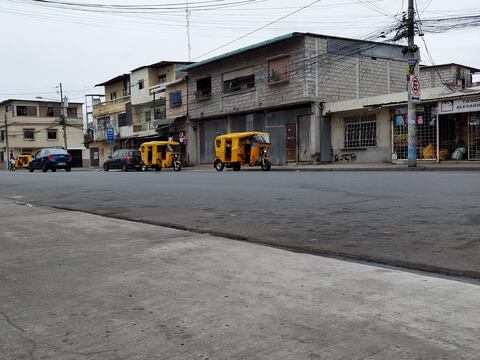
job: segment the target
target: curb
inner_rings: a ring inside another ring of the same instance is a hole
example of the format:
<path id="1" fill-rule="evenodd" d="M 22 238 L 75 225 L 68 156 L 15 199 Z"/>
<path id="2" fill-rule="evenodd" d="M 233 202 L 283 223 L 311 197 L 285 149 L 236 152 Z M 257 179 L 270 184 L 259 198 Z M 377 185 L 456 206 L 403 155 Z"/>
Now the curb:
<path id="1" fill-rule="evenodd" d="M 368 255 L 351 254 L 345 252 L 311 248 L 307 246 L 292 246 L 276 244 L 269 241 L 226 232 L 206 229 L 201 229 L 180 224 L 158 221 L 130 218 L 126 216 L 82 210 L 66 206 L 35 204 L 8 198 L 2 198 L 5 200 L 11 201 L 19 205 L 24 205 L 42 207 L 66 211 L 71 211 L 120 220 L 157 226 L 200 234 L 207 234 L 213 236 L 265 246 L 291 252 L 336 259 L 346 261 L 350 261 L 369 264 L 377 266 L 387 266 L 404 271 L 417 271 L 432 275 L 432 274 L 462 278 L 462 282 L 468 279 L 480 280 L 480 271 L 461 269 L 454 269 L 446 267 L 419 263 L 415 263 L 408 261 L 390 259 Z"/>
<path id="2" fill-rule="evenodd" d="M 293 167 L 289 168 L 278 168 L 272 167 L 271 172 L 407 172 L 414 171 L 412 172 L 426 171 L 465 172 L 473 172 L 480 171 L 480 167 L 417 167 L 415 168 L 401 167 L 387 168 L 389 167 L 367 168 L 350 168 L 346 167 L 338 168 L 297 168 Z M 214 172 L 216 172 L 215 169 L 191 168 L 183 168 L 182 171 Z M 242 171 L 257 171 L 261 172 L 261 170 L 256 168 L 242 168 Z"/>

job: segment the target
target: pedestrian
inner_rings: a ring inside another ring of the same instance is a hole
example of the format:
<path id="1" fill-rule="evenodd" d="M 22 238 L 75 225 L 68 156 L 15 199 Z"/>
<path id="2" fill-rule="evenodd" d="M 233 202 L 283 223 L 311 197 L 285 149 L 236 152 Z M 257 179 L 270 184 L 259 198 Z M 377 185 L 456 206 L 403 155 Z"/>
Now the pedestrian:
<path id="1" fill-rule="evenodd" d="M 10 161 L 10 169 L 11 171 L 15 171 L 16 167 L 16 162 L 12 154 Z"/>

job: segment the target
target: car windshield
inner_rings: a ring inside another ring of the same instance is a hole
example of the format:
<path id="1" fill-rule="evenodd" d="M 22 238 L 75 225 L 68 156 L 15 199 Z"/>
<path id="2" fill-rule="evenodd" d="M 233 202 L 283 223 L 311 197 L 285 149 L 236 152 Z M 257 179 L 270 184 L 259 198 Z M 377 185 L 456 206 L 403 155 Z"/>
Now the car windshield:
<path id="1" fill-rule="evenodd" d="M 253 140 L 257 142 L 258 143 L 270 144 L 270 141 L 269 134 L 257 134 L 253 136 Z"/>
<path id="2" fill-rule="evenodd" d="M 60 155 L 67 155 L 68 153 L 68 152 L 62 149 L 50 149 L 49 152 L 49 154 Z"/>
<path id="3" fill-rule="evenodd" d="M 136 157 L 140 158 L 141 156 L 141 155 L 140 151 L 134 150 L 136 151 L 132 151 L 132 155 L 130 156 L 135 157 Z"/>

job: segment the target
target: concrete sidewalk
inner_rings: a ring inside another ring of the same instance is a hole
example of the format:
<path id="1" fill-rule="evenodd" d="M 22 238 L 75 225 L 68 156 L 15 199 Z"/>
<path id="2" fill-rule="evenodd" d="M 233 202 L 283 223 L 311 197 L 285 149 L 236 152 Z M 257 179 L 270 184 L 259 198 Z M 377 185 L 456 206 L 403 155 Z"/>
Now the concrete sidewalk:
<path id="1" fill-rule="evenodd" d="M 81 213 L 54 210 L 0 200 L 0 359 L 7 359 L 242 359 L 424 359 L 477 359 L 480 352 L 480 285 L 474 282 L 468 283 L 379 267 L 295 253 L 258 245 Z"/>

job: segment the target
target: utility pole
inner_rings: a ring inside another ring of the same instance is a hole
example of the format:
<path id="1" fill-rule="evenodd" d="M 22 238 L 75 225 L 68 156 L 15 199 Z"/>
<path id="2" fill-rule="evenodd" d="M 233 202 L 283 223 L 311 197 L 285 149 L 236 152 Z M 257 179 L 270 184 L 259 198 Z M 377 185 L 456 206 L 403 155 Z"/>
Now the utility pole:
<path id="1" fill-rule="evenodd" d="M 67 145 L 66 121 L 65 110 L 65 102 L 63 96 L 62 83 L 60 82 L 59 86 L 60 90 L 61 110 L 61 122 L 63 130 L 64 144 L 65 151 L 66 150 L 68 150 Z"/>
<path id="2" fill-rule="evenodd" d="M 190 30 L 190 15 L 189 4 L 188 0 L 186 2 L 186 20 L 187 34 L 187 38 L 188 44 L 187 42 L 188 54 L 188 60 L 190 63 L 191 59 L 191 49 Z"/>
<path id="3" fill-rule="evenodd" d="M 4 107 L 4 111 L 5 131 L 5 135 L 6 153 L 5 164 L 6 170 L 8 170 L 10 165 L 10 156 L 9 141 L 8 132 L 7 113 L 5 105 Z"/>
<path id="4" fill-rule="evenodd" d="M 408 83 L 408 167 L 417 167 L 416 129 L 416 115 L 415 102 L 420 100 L 419 90 L 420 92 L 418 77 L 418 48 L 415 44 L 415 19 L 414 0 L 408 0 L 407 27 L 408 49 L 408 75 L 407 79 Z"/>

